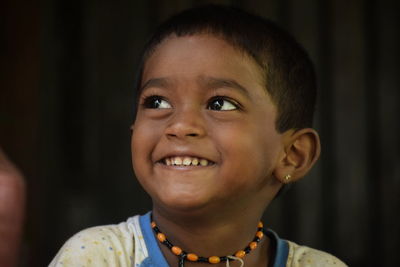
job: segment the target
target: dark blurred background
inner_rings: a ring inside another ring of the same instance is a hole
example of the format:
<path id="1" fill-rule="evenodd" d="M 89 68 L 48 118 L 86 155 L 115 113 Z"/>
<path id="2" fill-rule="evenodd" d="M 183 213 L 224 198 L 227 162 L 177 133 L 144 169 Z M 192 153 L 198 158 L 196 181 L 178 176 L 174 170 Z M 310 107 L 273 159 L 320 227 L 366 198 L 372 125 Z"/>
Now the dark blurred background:
<path id="1" fill-rule="evenodd" d="M 51 0 L 36 1 L 7 0 L 1 2 L 0 13 L 1 28 L 0 115 L 0 144 L 25 174 L 28 186 L 28 204 L 25 231 L 21 252 L 21 266 L 46 266 L 67 238 L 85 227 L 121 222 L 129 216 L 147 211 L 150 207 L 149 199 L 134 179 L 130 161 L 130 134 L 129 127 L 133 120 L 133 82 L 136 65 L 143 44 L 157 24 L 172 14 L 186 8 L 206 3 L 217 3 L 234 5 L 272 19 L 293 34 L 308 51 L 316 66 L 320 90 L 316 124 L 322 140 L 322 158 L 310 175 L 295 185 L 266 212 L 264 222 L 284 238 L 333 253 L 352 266 L 395 266 L 397 262 L 400 237 L 400 113 L 399 68 L 400 26 L 396 1 L 294 0 L 171 1 L 163 0 L 138 1 L 126 0 L 103 1 Z"/>

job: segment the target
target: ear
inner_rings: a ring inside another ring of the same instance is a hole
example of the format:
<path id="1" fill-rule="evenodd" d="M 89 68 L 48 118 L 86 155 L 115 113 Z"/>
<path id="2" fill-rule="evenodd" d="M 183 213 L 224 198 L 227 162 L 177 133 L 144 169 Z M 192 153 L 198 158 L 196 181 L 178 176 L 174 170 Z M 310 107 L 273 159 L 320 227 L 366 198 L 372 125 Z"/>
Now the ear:
<path id="1" fill-rule="evenodd" d="M 320 153 L 320 142 L 318 134 L 314 129 L 308 128 L 297 130 L 290 130 L 284 133 L 282 137 L 283 139 L 284 148 L 275 168 L 274 173 L 275 177 L 282 183 L 290 183 L 298 180 L 307 174 L 319 157 Z"/>

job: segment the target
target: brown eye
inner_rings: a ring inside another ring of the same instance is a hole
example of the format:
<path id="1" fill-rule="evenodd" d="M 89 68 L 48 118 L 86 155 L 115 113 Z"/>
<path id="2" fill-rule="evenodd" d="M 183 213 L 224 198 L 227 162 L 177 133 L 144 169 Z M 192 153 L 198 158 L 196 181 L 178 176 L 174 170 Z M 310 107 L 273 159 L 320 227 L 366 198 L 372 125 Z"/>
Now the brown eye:
<path id="1" fill-rule="evenodd" d="M 227 100 L 222 97 L 219 97 L 212 99 L 208 105 L 208 107 L 207 108 L 211 110 L 222 111 L 226 111 L 235 110 L 238 108 L 237 105 L 228 100 Z"/>
<path id="2" fill-rule="evenodd" d="M 162 97 L 160 96 L 151 96 L 146 98 L 145 99 L 143 105 L 145 108 L 154 109 L 167 109 L 172 108 L 172 107 L 169 102 Z"/>

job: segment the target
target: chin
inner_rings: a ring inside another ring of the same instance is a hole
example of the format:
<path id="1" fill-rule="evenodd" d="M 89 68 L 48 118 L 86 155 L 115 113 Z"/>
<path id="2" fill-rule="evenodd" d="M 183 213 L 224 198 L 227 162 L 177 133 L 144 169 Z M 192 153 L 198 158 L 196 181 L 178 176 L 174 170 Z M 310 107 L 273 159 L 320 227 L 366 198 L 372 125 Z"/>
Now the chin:
<path id="1" fill-rule="evenodd" d="M 175 192 L 173 194 L 165 192 L 167 193 L 158 197 L 157 200 L 158 204 L 167 209 L 171 211 L 182 212 L 186 212 L 184 213 L 199 211 L 205 208 L 207 204 L 211 202 L 208 197 L 195 194 L 188 192 L 181 192 L 183 193 Z"/>

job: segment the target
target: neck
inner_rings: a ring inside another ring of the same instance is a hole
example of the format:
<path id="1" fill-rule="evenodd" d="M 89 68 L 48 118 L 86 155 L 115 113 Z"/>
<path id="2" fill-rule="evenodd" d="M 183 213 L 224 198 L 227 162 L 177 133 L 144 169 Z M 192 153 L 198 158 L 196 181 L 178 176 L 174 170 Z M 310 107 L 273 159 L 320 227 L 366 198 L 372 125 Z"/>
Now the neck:
<path id="1" fill-rule="evenodd" d="M 200 211 L 197 215 L 193 213 L 188 216 L 188 212 L 175 212 L 172 214 L 168 211 L 158 208 L 156 204 L 153 208 L 153 218 L 162 231 L 173 244 L 180 247 L 187 252 L 196 254 L 203 257 L 232 255 L 237 251 L 245 248 L 253 239 L 257 229 L 257 225 L 262 215 L 263 209 L 257 210 L 245 208 L 241 210 L 236 205 L 235 212 L 231 210 L 225 212 L 213 213 L 206 215 Z M 244 260 L 247 266 L 267 266 L 270 243 L 268 237 L 264 236 L 257 248 L 245 256 Z M 160 243 L 160 247 L 170 266 L 178 266 L 178 258 L 165 246 Z M 204 264 L 186 261 L 185 266 L 204 266 Z M 231 262 L 230 266 L 240 266 L 239 262 Z M 227 266 L 224 262 L 217 265 L 213 264 L 213 266 Z"/>

